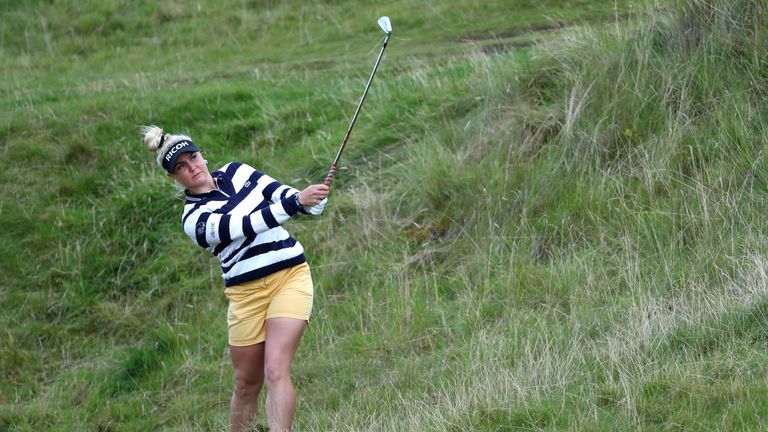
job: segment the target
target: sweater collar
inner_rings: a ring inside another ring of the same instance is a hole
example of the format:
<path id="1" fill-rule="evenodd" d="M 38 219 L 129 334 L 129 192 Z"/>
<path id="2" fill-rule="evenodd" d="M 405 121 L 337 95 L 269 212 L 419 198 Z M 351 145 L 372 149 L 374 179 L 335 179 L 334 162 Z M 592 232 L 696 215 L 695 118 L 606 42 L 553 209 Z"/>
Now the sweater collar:
<path id="1" fill-rule="evenodd" d="M 211 197 L 217 193 L 222 193 L 220 186 L 220 182 L 222 178 L 223 173 L 219 171 L 214 171 L 211 175 L 214 181 L 215 189 L 201 194 L 194 194 L 187 190 L 184 191 L 187 200 L 190 201 L 195 202 L 206 199 Z"/>

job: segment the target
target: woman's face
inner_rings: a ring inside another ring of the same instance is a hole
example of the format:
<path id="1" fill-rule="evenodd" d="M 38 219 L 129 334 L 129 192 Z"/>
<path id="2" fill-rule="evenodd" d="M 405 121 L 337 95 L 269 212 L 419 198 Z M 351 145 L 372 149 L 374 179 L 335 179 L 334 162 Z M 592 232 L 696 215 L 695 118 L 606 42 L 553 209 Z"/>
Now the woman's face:
<path id="1" fill-rule="evenodd" d="M 204 160 L 200 152 L 190 152 L 180 155 L 177 159 L 175 173 L 167 175 L 181 184 L 192 193 L 199 193 L 208 191 L 211 183 L 210 179 L 211 177 Z"/>

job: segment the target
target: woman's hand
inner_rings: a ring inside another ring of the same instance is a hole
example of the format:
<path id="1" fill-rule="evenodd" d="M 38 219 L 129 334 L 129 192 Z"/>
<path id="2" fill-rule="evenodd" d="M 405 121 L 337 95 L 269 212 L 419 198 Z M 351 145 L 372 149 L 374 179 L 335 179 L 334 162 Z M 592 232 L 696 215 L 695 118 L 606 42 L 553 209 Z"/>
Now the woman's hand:
<path id="1" fill-rule="evenodd" d="M 303 190 L 299 194 L 299 201 L 300 205 L 305 206 L 314 206 L 318 204 L 329 195 L 330 188 L 326 185 L 322 184 L 315 184 L 309 186 Z"/>

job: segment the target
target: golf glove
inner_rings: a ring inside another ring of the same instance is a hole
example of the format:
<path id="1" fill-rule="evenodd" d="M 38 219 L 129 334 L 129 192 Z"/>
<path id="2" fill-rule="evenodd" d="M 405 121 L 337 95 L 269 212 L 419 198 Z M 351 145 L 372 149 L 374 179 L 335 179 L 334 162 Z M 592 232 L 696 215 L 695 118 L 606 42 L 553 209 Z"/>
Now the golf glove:
<path id="1" fill-rule="evenodd" d="M 324 210 L 325 205 L 327 204 L 328 198 L 324 198 L 320 203 L 314 206 L 303 206 L 304 211 L 314 216 L 318 216 L 322 214 Z"/>

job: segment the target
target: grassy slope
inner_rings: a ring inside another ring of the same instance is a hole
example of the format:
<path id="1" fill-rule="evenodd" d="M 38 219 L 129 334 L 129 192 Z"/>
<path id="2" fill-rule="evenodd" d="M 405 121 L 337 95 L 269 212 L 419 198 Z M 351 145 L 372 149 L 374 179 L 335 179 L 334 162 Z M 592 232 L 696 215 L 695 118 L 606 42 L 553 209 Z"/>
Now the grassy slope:
<path id="1" fill-rule="evenodd" d="M 650 9 L 644 20 L 597 31 L 576 30 L 550 37 L 559 42 L 488 57 L 486 45 L 528 45 L 531 29 L 577 19 L 609 21 L 617 11 L 582 7 L 592 2 L 467 2 L 328 4 L 230 1 L 223 7 L 182 1 L 162 7 L 105 2 L 54 3 L 18 2 L 4 6 L 0 40 L 4 57 L 0 128 L 3 161 L 0 240 L 1 284 L 0 427 L 13 429 L 222 430 L 232 381 L 221 320 L 225 306 L 215 261 L 193 249 L 178 229 L 178 199 L 139 146 L 135 125 L 151 122 L 192 134 L 215 164 L 241 158 L 297 186 L 321 178 L 361 90 L 379 39 L 372 17 L 389 14 L 397 31 L 354 137 L 328 213 L 322 219 L 291 222 L 290 230 L 306 245 L 317 279 L 316 313 L 295 365 L 300 404 L 297 426 L 302 430 L 510 430 L 514 428 L 582 430 L 765 429 L 766 364 L 765 158 L 766 14 L 763 3 L 734 0 Z"/>

